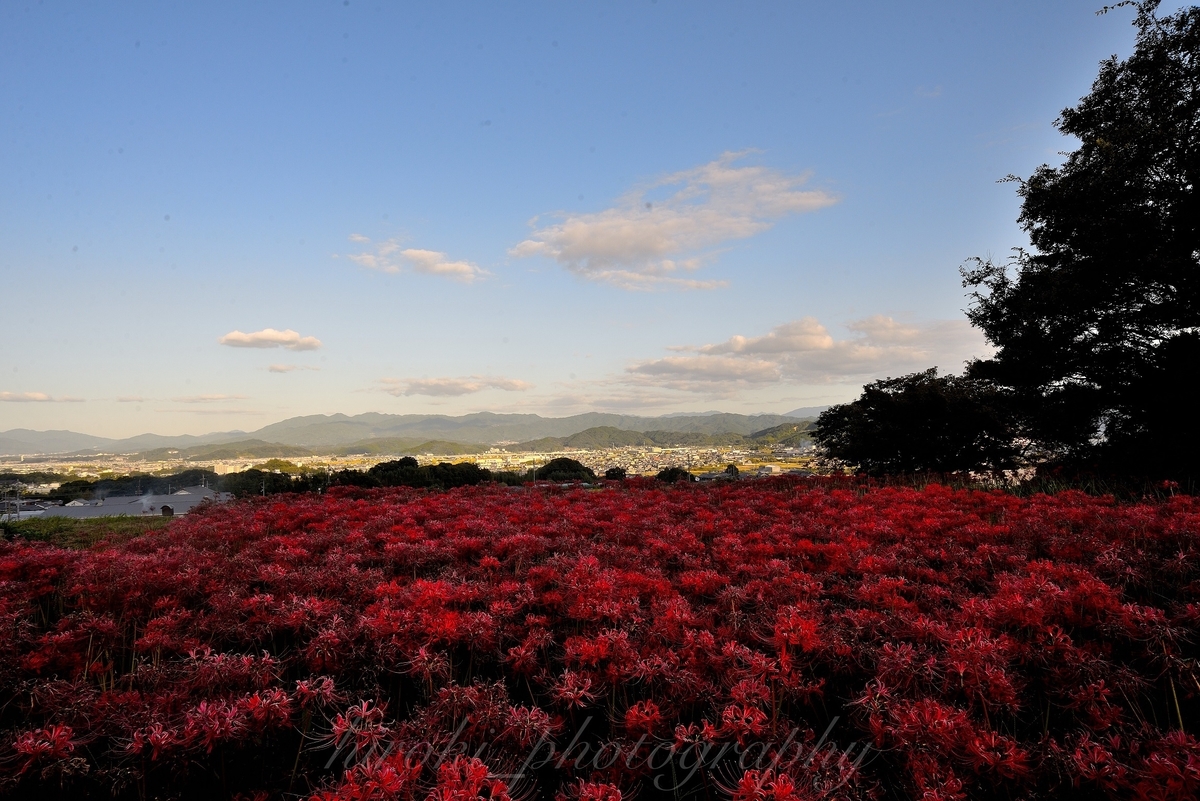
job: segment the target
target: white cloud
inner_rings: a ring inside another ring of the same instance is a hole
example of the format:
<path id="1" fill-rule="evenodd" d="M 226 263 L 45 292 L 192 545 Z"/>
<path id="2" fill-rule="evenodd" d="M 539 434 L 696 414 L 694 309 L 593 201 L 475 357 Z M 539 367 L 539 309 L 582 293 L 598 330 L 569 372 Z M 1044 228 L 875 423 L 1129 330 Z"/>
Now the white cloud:
<path id="1" fill-rule="evenodd" d="M 685 346 L 671 350 L 695 350 L 701 353 L 733 353 L 784 354 L 805 351 L 822 351 L 834 347 L 835 343 L 824 327 L 815 318 L 807 317 L 777 327 L 767 334 L 756 338 L 747 338 L 737 334 L 724 343 L 693 348 Z"/>
<path id="2" fill-rule="evenodd" d="M 321 368 L 314 366 L 308 366 L 292 364 L 272 364 L 267 368 L 269 372 L 276 373 L 286 373 L 299 370 L 304 371 L 317 371 Z"/>
<path id="3" fill-rule="evenodd" d="M 204 394 L 192 396 L 176 397 L 170 400 L 181 403 L 207 403 L 222 402 L 232 400 L 243 400 L 248 399 L 248 396 L 240 395 L 218 394 Z"/>
<path id="4" fill-rule="evenodd" d="M 464 283 L 471 283 L 488 275 L 487 271 L 468 261 L 451 261 L 445 252 L 411 248 L 402 249 L 397 239 L 390 239 L 375 246 L 374 251 L 350 255 L 346 257 L 363 267 L 387 273 L 401 273 L 407 268 L 419 273 L 442 276 Z M 371 241 L 366 237 L 354 233 L 350 238 L 354 242 L 365 243 Z"/>
<path id="5" fill-rule="evenodd" d="M 847 324 L 852 336 L 837 340 L 816 318 L 806 317 L 780 325 L 763 335 L 752 337 L 734 336 L 722 343 L 669 348 L 690 355 L 665 357 L 628 366 L 626 381 L 689 391 L 727 393 L 735 388 L 784 382 L 823 383 L 843 383 L 905 373 L 935 365 L 956 372 L 969 357 L 986 355 L 987 347 L 981 335 L 964 320 L 941 321 L 920 325 L 902 324 L 889 317 L 878 315 Z"/>
<path id="6" fill-rule="evenodd" d="M 781 377 L 779 365 L 772 361 L 760 359 L 743 359 L 726 356 L 672 356 L 635 364 L 627 368 L 627 374 L 634 383 L 645 383 L 688 391 L 711 391 L 716 385 L 737 385 L 746 386 L 778 383 Z"/>
<path id="7" fill-rule="evenodd" d="M 726 153 L 714 162 L 667 176 L 624 195 L 613 208 L 589 214 L 563 214 L 559 223 L 535 229 L 530 237 L 508 251 L 514 257 L 547 256 L 582 278 L 608 283 L 626 289 L 650 289 L 662 286 L 699 289 L 723 286 L 724 282 L 680 278 L 713 256 L 712 249 L 725 242 L 747 238 L 770 228 L 776 221 L 791 214 L 811 212 L 835 203 L 837 198 L 822 190 L 800 188 L 808 181 L 806 175 L 792 176 L 765 167 L 733 165 L 746 153 Z M 665 198 L 654 200 L 660 189 L 669 191 Z"/>
<path id="8" fill-rule="evenodd" d="M 379 382 L 384 385 L 383 391 L 396 396 L 426 395 L 431 396 L 460 396 L 490 389 L 496 389 L 506 391 L 523 391 L 533 388 L 532 384 L 519 380 L 500 377 L 469 376 L 465 377 L 411 378 L 401 379 L 384 378 Z"/>
<path id="9" fill-rule="evenodd" d="M 53 397 L 45 393 L 37 392 L 23 392 L 19 393 L 7 391 L 0 391 L 0 402 L 83 402 L 83 398 L 78 398 L 67 396 L 57 397 Z"/>
<path id="10" fill-rule="evenodd" d="M 319 349 L 323 345 L 317 338 L 309 336 L 303 337 L 296 331 L 289 329 L 281 331 L 268 328 L 256 332 L 246 333 L 236 330 L 225 335 L 218 340 L 219 344 L 233 347 L 266 349 L 280 347 L 295 351 L 302 351 Z"/>
<path id="11" fill-rule="evenodd" d="M 469 262 L 463 261 L 449 261 L 445 253 L 419 249 L 407 249 L 399 252 L 400 257 L 408 260 L 417 272 L 435 275 L 443 275 L 460 281 L 470 283 L 486 274 L 483 270 Z"/>
<path id="12" fill-rule="evenodd" d="M 144 402 L 145 398 L 141 396 L 120 396 L 116 398 L 116 402 L 127 403 L 131 402 L 136 403 Z"/>

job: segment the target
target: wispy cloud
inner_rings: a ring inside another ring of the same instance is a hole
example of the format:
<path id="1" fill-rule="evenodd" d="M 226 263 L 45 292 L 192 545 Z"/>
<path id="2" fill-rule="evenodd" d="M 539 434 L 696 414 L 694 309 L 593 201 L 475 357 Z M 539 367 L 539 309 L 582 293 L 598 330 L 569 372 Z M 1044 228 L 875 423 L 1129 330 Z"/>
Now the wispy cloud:
<path id="1" fill-rule="evenodd" d="M 35 403 L 48 402 L 82 402 L 85 399 L 67 396 L 54 397 L 45 393 L 37 392 L 20 392 L 0 391 L 0 402 L 31 402 Z"/>
<path id="2" fill-rule="evenodd" d="M 243 400 L 248 399 L 248 396 L 242 395 L 220 394 L 200 394 L 202 395 L 175 397 L 171 399 L 173 402 L 194 404 L 199 403 L 212 403 L 223 402 L 233 400 Z"/>
<path id="3" fill-rule="evenodd" d="M 578 276 L 628 289 L 651 289 L 665 287 L 705 289 L 723 286 L 724 282 L 683 278 L 714 256 L 713 250 L 721 244 L 759 234 L 787 215 L 816 211 L 837 202 L 837 197 L 820 189 L 804 189 L 808 175 L 789 175 L 763 166 L 735 166 L 747 153 L 724 153 L 719 159 L 699 167 L 675 173 L 628 192 L 615 206 L 601 212 L 578 214 L 560 213 L 561 222 L 535 229 L 529 238 L 510 249 L 509 254 L 515 257 L 547 256 Z"/>
<path id="4" fill-rule="evenodd" d="M 317 371 L 321 369 L 315 366 L 311 366 L 291 364 L 272 364 L 267 368 L 269 372 L 276 373 L 288 373 L 294 371 Z"/>
<path id="5" fill-rule="evenodd" d="M 219 416 L 266 415 L 265 411 L 252 409 L 230 408 L 161 408 L 154 411 L 165 413 L 177 413 L 199 415 Z"/>
<path id="6" fill-rule="evenodd" d="M 390 239 L 376 245 L 372 251 L 346 256 L 352 261 L 366 268 L 387 273 L 399 273 L 409 269 L 419 273 L 442 276 L 464 283 L 471 283 L 488 275 L 487 271 L 468 261 L 452 261 L 445 252 L 402 247 L 397 239 Z M 359 234 L 351 234 L 350 240 L 357 243 L 370 243 L 370 239 Z"/>
<path id="7" fill-rule="evenodd" d="M 256 332 L 246 333 L 236 330 L 225 335 L 218 340 L 219 344 L 232 347 L 265 349 L 272 348 L 283 348 L 296 351 L 318 350 L 322 345 L 321 341 L 311 336 L 302 336 L 296 331 L 289 329 L 281 331 L 271 328 L 267 328 Z"/>
<path id="8" fill-rule="evenodd" d="M 635 363 L 627 367 L 625 381 L 693 392 L 728 392 L 737 388 L 788 382 L 815 384 L 846 382 L 898 374 L 935 365 L 957 370 L 966 359 L 984 354 L 987 348 L 982 336 L 964 320 L 948 320 L 917 325 L 899 323 L 890 317 L 877 315 L 848 324 L 852 336 L 837 339 L 815 318 L 807 317 L 785 323 L 758 337 L 734 336 L 723 342 L 698 346 L 681 346 L 668 349 L 684 354 Z"/>
<path id="9" fill-rule="evenodd" d="M 679 405 L 680 399 L 679 394 L 648 387 L 615 386 L 612 381 L 593 381 L 589 382 L 578 382 L 553 396 L 540 400 L 539 407 L 559 415 L 587 411 L 606 411 L 639 414 L 656 409 L 665 409 Z"/>
<path id="10" fill-rule="evenodd" d="M 125 403 L 137 403 L 142 402 L 146 399 L 141 396 L 120 396 L 116 398 L 116 402 Z"/>
<path id="11" fill-rule="evenodd" d="M 478 392 L 489 389 L 508 391 L 525 391 L 532 388 L 532 384 L 516 379 L 482 376 L 462 377 L 410 378 L 401 379 L 389 378 L 380 379 L 384 391 L 395 396 L 423 395 L 428 396 L 459 396 Z"/>

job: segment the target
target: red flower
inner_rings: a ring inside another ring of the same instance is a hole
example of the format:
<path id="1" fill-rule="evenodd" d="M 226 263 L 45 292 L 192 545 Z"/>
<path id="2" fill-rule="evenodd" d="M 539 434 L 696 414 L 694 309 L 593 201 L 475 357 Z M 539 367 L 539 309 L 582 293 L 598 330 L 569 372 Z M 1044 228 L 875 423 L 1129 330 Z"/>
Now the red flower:
<path id="1" fill-rule="evenodd" d="M 624 718 L 625 729 L 631 737 L 637 739 L 643 735 L 653 736 L 660 730 L 663 724 L 663 717 L 658 705 L 649 700 L 637 702 L 626 711 Z"/>

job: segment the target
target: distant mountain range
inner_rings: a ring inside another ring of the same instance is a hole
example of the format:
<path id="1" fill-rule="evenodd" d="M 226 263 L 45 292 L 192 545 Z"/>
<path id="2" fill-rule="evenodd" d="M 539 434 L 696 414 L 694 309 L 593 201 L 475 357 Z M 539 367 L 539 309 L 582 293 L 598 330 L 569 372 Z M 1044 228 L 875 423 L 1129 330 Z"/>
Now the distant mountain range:
<path id="1" fill-rule="evenodd" d="M 243 432 L 224 432 L 198 436 L 188 435 L 169 436 L 145 434 L 123 439 L 104 438 L 65 430 L 37 431 L 26 429 L 13 429 L 0 433 L 0 455 L 66 454 L 86 451 L 112 453 L 137 453 L 158 448 L 177 448 L 243 439 L 248 436 Z"/>
<path id="2" fill-rule="evenodd" d="M 828 405 L 824 406 L 801 407 L 793 410 L 784 415 L 788 417 L 801 418 L 814 418 L 818 416 L 824 411 L 830 407 Z"/>
<path id="3" fill-rule="evenodd" d="M 170 450 L 187 451 L 189 458 L 223 459 L 229 458 L 301 455 L 303 451 L 333 453 L 403 452 L 426 444 L 438 446 L 425 452 L 470 452 L 457 446 L 526 443 L 545 438 L 568 438 L 591 429 L 615 429 L 626 432 L 646 432 L 700 435 L 748 435 L 816 415 L 826 407 L 805 407 L 784 415 L 767 414 L 747 415 L 716 412 L 654 417 L 593 413 L 553 419 L 533 414 L 499 414 L 484 412 L 454 417 L 445 415 L 395 415 L 378 413 L 314 415 L 291 418 L 251 432 L 216 432 L 204 435 L 167 436 L 148 434 L 122 439 L 103 438 L 64 430 L 44 431 L 17 429 L 0 432 L 0 456 L 109 453 L 145 453 L 162 458 Z"/>

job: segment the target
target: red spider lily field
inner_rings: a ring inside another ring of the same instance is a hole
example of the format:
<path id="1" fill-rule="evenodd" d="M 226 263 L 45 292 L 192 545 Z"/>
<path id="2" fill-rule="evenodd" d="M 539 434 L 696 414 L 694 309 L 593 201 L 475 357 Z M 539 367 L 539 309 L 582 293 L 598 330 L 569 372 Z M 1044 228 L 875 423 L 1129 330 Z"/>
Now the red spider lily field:
<path id="1" fill-rule="evenodd" d="M 831 479 L 780 479 L 697 486 L 638 480 L 592 488 L 478 486 L 449 491 L 335 489 L 324 495 L 278 496 L 210 507 L 136 539 L 71 549 L 17 539 L 0 545 L 0 793 L 15 798 L 545 800 L 702 799 L 785 801 L 852 799 L 1191 798 L 1200 794 L 1200 642 L 1200 502 L 1188 496 L 1128 503 L 1072 492 L 1023 498 L 1000 491 L 864 487 Z"/>

